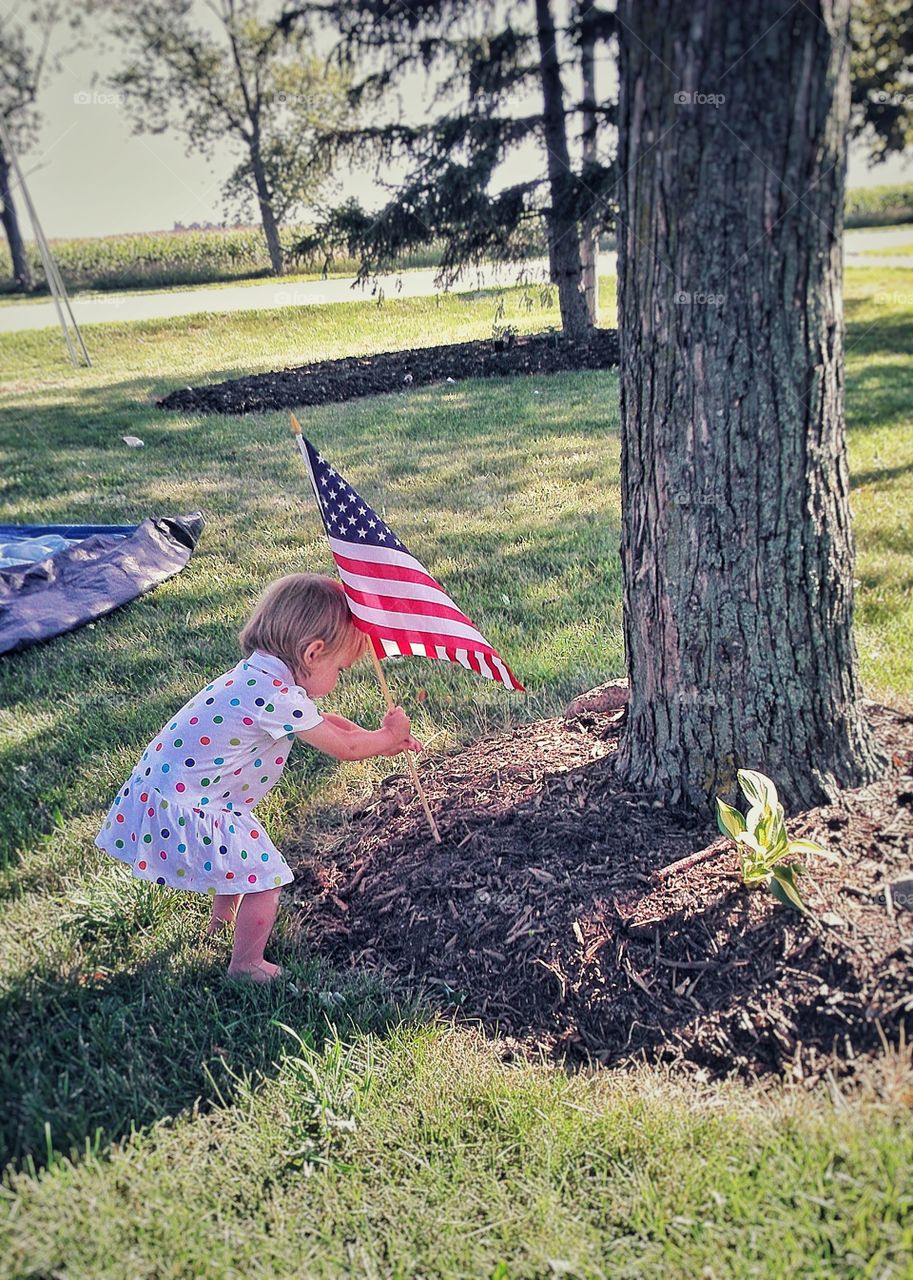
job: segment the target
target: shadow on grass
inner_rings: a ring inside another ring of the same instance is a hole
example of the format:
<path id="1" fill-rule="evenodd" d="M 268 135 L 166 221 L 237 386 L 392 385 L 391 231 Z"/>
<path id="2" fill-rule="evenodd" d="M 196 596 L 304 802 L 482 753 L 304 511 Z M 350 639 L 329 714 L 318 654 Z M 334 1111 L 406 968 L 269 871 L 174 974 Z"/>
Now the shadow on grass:
<path id="1" fill-rule="evenodd" d="M 3 659 L 4 702 L 13 718 L 26 715 L 36 704 L 51 705 L 30 734 L 10 738 L 0 749 L 0 812 L 3 816 L 4 838 L 0 848 L 0 898 L 18 896 L 32 877 L 11 874 L 22 858 L 70 821 L 93 813 L 100 819 L 147 744 L 182 704 L 217 674 L 234 666 L 240 657 L 235 631 L 214 621 L 194 626 L 185 652 L 181 652 L 179 618 L 207 609 L 212 600 L 181 588 L 166 597 L 147 596 L 81 630 Z M 340 763 L 316 752 L 296 753 L 294 775 L 329 779 Z M 146 632 L 146 645 L 135 643 Z M 149 629 L 160 633 L 156 640 L 149 636 Z M 57 689 L 61 702 L 53 706 Z"/>
<path id="2" fill-rule="evenodd" d="M 103 810 L 151 737 L 186 699 L 238 659 L 236 631 L 266 580 L 292 570 L 332 571 L 324 542 L 299 524 L 307 494 L 286 437 L 277 438 L 276 414 L 242 420 L 211 417 L 192 428 L 161 416 L 163 449 L 171 436 L 182 441 L 174 459 L 163 458 L 153 437 L 143 456 L 111 443 L 113 427 L 85 421 L 85 405 L 62 406 L 47 459 L 22 458 L 36 473 L 17 482 L 34 494 L 36 519 L 136 519 L 162 507 L 158 487 L 179 478 L 188 501 L 205 508 L 210 521 L 192 561 L 178 578 L 93 625 L 1 661 L 2 699 L 19 728 L 0 749 L 0 811 L 7 821 L 0 865 L 7 868 L 71 818 Z M 340 463 L 375 502 L 387 495 L 403 517 L 392 517 L 398 533 L 442 579 L 456 599 L 468 601 L 473 620 L 521 669 L 530 688 L 547 662 L 548 677 L 557 687 L 578 677 L 581 618 L 610 631 L 621 597 L 617 516 L 599 500 L 600 486 L 615 483 L 611 461 L 597 474 L 595 456 L 566 459 L 568 420 L 576 438 L 614 433 L 600 413 L 577 420 L 574 403 L 586 394 L 572 380 L 590 375 L 557 375 L 572 394 L 538 402 L 529 388 L 511 384 L 512 397 L 504 401 L 503 388 L 463 383 L 448 394 L 464 398 L 450 405 L 426 392 L 397 401 L 397 414 L 380 421 L 377 406 L 364 401 L 339 421 L 336 406 L 320 410 L 322 424 L 339 432 Z M 582 498 L 556 515 L 542 495 L 568 480 L 580 480 Z M 451 701 L 451 684 L 434 663 L 423 664 L 422 682 Z M 475 726 L 474 693 L 453 688 L 453 702 Z M 0 430 L 14 428 L 16 411 L 0 411 Z M 315 776 L 328 768 L 309 759 L 303 773 Z M 434 512 L 446 513 L 451 525 L 435 524 Z M 454 515 L 461 513 L 461 531 L 454 531 Z M 21 891 L 8 877 L 6 892 Z"/>
<path id="3" fill-rule="evenodd" d="M 870 339 L 876 346 L 887 346 L 902 350 L 909 349 L 913 332 L 913 276 L 910 285 L 899 289 L 879 289 L 844 297 L 844 311 L 846 326 L 846 351 L 864 349 Z"/>
<path id="4" fill-rule="evenodd" d="M 850 485 L 851 491 L 871 484 L 885 484 L 913 474 L 913 462 L 894 466 L 877 468 L 867 471 L 854 472 L 851 477 Z"/>
<path id="5" fill-rule="evenodd" d="M 0 1023 L 5 1028 L 0 1053 L 0 1166 L 45 1167 L 58 1152 L 77 1159 L 88 1150 L 97 1155 L 135 1131 L 186 1112 L 230 1105 L 241 1090 L 272 1076 L 295 1043 L 281 1024 L 290 1028 L 309 1046 L 319 1051 L 329 1037 L 354 1038 L 366 1033 L 380 1034 L 423 1017 L 417 1004 L 395 1003 L 370 979 L 346 977 L 340 991 L 338 976 L 318 962 L 304 962 L 288 940 L 269 948 L 291 979 L 265 988 L 231 982 L 224 974 L 228 950 L 217 960 L 218 944 L 200 942 L 199 955 L 189 958 L 178 942 L 160 946 L 153 958 L 109 973 L 91 965 L 65 973 L 35 969 L 12 983 L 0 997 Z"/>
<path id="6" fill-rule="evenodd" d="M 0 408 L 0 441 L 7 441 L 12 455 L 3 490 L 7 505 L 28 500 L 27 515 L 37 521 L 135 521 L 148 515 L 163 491 L 186 492 L 185 500 L 210 516 L 288 510 L 280 494 L 309 506 L 309 491 L 289 439 L 286 413 L 205 417 L 165 414 L 150 403 L 151 379 L 141 377 L 106 386 L 81 388 L 74 402 L 41 401 L 29 406 Z M 458 481 L 465 485 L 483 478 L 499 495 L 517 492 L 517 475 L 533 475 L 542 455 L 554 454 L 566 434 L 610 440 L 618 436 L 616 371 L 547 375 L 559 396 L 540 397 L 546 377 L 481 380 L 372 397 L 341 406 L 329 405 L 300 412 L 305 427 L 333 458 L 377 505 L 395 497 L 391 482 L 422 485 L 422 497 L 450 510 Z M 129 429 L 145 440 L 144 450 L 130 450 L 122 441 L 125 412 L 130 415 Z M 603 384 L 612 391 L 605 404 L 593 404 L 592 388 Z M 563 480 L 577 479 L 573 462 Z"/>

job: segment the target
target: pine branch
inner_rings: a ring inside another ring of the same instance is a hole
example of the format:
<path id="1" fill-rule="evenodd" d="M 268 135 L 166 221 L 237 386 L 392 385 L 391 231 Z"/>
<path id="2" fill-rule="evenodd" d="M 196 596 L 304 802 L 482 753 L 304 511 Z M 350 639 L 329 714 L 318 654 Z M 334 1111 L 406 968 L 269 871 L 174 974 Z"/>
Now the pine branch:
<path id="1" fill-rule="evenodd" d="M 392 268 L 405 252 L 441 241 L 445 242 L 440 274 L 452 282 L 463 268 L 491 256 L 511 261 L 541 247 L 541 238 L 517 236 L 523 226 L 531 221 L 530 215 L 541 216 L 533 201 L 544 182 L 540 179 L 518 184 L 491 198 L 480 191 L 466 167 L 452 164 L 446 181 L 429 186 L 418 179 L 374 215 L 366 212 L 353 200 L 329 212 L 312 234 L 301 241 L 295 251 L 305 258 L 319 253 L 330 263 L 340 251 L 359 259 L 358 281 L 369 280 Z"/>

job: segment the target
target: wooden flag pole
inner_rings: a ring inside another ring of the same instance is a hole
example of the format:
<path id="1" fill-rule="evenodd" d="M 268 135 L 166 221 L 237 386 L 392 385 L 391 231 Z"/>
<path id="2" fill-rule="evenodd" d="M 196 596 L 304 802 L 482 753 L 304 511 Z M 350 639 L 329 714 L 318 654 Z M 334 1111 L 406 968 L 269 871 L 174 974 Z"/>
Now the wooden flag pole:
<path id="1" fill-rule="evenodd" d="M 415 763 L 410 752 L 406 750 L 405 755 L 412 781 L 422 805 L 436 844 L 442 843 L 440 834 L 423 788 L 422 788 Z M 389 708 L 392 709 L 395 705 L 391 692 L 385 678 L 381 664 L 372 644 L 369 646 L 378 679 Z"/>
<path id="2" fill-rule="evenodd" d="M 438 845 L 442 842 L 440 834 L 426 796 L 419 779 L 417 769 L 411 754 L 408 750 L 405 754 L 411 779 L 422 805 L 435 841 Z M 380 661 L 371 643 L 369 646 L 378 679 L 389 708 L 393 708 L 395 704 L 385 678 Z M 301 426 L 294 414 L 289 414 L 292 433 L 298 437 L 302 436 Z"/>

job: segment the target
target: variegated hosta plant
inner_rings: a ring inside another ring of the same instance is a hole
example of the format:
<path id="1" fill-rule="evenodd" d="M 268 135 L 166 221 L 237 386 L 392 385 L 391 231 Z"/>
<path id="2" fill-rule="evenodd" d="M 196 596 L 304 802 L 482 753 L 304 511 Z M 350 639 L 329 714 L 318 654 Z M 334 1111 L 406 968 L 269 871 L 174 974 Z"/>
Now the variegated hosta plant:
<path id="1" fill-rule="evenodd" d="M 738 770 L 738 783 L 750 806 L 745 815 L 717 797 L 716 802 L 717 821 L 720 831 L 735 841 L 740 854 L 743 884 L 750 887 L 766 883 L 778 901 L 809 914 L 799 892 L 796 879 L 805 872 L 805 865 L 797 859 L 801 855 L 818 853 L 836 862 L 834 854 L 809 840 L 789 840 L 785 829 L 784 811 L 773 782 L 763 774 L 749 770 Z"/>

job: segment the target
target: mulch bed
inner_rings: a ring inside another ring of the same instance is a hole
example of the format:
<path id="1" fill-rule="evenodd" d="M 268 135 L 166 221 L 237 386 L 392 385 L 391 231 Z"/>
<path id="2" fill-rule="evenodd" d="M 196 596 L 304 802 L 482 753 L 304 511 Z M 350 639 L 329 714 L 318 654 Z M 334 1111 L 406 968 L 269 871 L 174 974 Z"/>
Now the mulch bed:
<path id="1" fill-rule="evenodd" d="M 610 697 L 607 707 L 526 725 L 419 766 L 444 842 L 435 847 L 406 774 L 391 775 L 344 829 L 301 840 L 294 909 L 307 944 L 337 965 L 377 973 L 402 992 L 424 991 L 440 1008 L 502 1037 L 505 1055 L 545 1051 L 571 1062 L 665 1061 L 706 1076 L 783 1073 L 811 1084 L 829 1072 L 842 1076 L 882 1048 L 881 1034 L 896 1043 L 905 1016 L 913 1013 L 913 912 L 894 903 L 884 884 L 913 868 L 913 718 L 869 702 L 865 711 L 891 763 L 883 779 L 791 820 L 790 836 L 812 838 L 841 855 L 837 867 L 817 857 L 802 885 L 814 919 L 777 904 L 766 890 L 746 890 L 739 881 L 736 856 L 710 825 L 696 828 L 687 814 L 622 788 L 610 767 L 624 713 Z M 720 853 L 662 881 L 654 873 L 681 857 L 713 847 Z"/>
<path id="2" fill-rule="evenodd" d="M 298 367 L 207 385 L 176 390 L 156 402 L 159 408 L 191 412 L 237 414 L 332 403 L 470 377 L 499 377 L 541 374 L 587 369 L 604 369 L 619 363 L 618 331 L 597 328 L 588 340 L 575 342 L 556 332 L 476 341 L 316 362 Z"/>

